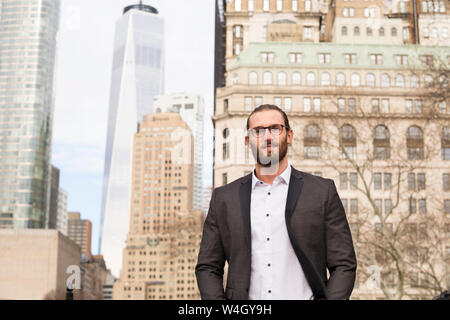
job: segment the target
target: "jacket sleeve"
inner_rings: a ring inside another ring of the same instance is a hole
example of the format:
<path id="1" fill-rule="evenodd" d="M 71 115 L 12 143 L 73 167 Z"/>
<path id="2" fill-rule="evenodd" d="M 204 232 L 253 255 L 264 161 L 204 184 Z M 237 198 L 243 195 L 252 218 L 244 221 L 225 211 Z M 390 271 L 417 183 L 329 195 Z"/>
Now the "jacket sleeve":
<path id="1" fill-rule="evenodd" d="M 223 286 L 223 278 L 225 259 L 225 255 L 217 222 L 216 209 L 216 190 L 214 190 L 211 198 L 209 210 L 203 227 L 203 233 L 198 257 L 198 261 L 195 270 L 198 285 L 201 297 L 204 300 L 211 300 L 226 299 Z"/>
<path id="2" fill-rule="evenodd" d="M 327 253 L 327 267 L 330 273 L 330 276 L 327 282 L 327 299 L 349 299 L 353 288 L 356 275 L 357 262 L 350 230 L 344 208 L 337 192 L 334 181 L 330 180 L 327 208 L 325 219 L 325 232 Z"/>

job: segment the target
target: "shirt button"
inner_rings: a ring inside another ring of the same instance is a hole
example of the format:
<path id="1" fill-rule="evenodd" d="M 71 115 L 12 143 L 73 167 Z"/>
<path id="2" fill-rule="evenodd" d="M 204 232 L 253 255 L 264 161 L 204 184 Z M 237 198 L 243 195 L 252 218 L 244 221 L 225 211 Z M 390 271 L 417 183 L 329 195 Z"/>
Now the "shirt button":
<path id="1" fill-rule="evenodd" d="M 271 293 L 271 290 L 268 290 L 268 293 Z"/>
<path id="2" fill-rule="evenodd" d="M 269 214 L 267 212 L 266 216 L 269 217 Z"/>
<path id="3" fill-rule="evenodd" d="M 270 241 L 270 238 L 267 238 L 267 241 Z"/>
<path id="4" fill-rule="evenodd" d="M 272 265 L 269 263 L 268 266 L 269 267 Z"/>
<path id="5" fill-rule="evenodd" d="M 272 193 L 268 192 L 268 196 L 269 195 Z"/>

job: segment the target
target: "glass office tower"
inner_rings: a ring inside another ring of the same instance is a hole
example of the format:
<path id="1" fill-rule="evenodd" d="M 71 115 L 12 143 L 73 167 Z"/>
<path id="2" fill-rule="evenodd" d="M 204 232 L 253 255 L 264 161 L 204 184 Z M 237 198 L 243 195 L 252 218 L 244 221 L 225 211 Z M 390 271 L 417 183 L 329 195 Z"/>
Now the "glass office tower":
<path id="1" fill-rule="evenodd" d="M 0 228 L 48 228 L 51 167 L 50 163 L 52 126 L 54 103 L 54 81 L 55 57 L 60 8 L 60 0 L 0 0 Z"/>
<path id="2" fill-rule="evenodd" d="M 118 275 L 122 260 L 122 251 L 125 246 L 126 235 L 129 229 L 130 209 L 131 167 L 133 134 L 137 132 L 138 124 L 142 121 L 145 114 L 153 113 L 153 96 L 163 93 L 164 69 L 163 59 L 164 53 L 164 45 L 163 40 L 164 24 L 156 9 L 147 5 L 140 4 L 126 7 L 123 15 L 116 25 L 108 123 L 103 184 L 103 191 L 101 225 L 99 248 L 113 274 Z"/>

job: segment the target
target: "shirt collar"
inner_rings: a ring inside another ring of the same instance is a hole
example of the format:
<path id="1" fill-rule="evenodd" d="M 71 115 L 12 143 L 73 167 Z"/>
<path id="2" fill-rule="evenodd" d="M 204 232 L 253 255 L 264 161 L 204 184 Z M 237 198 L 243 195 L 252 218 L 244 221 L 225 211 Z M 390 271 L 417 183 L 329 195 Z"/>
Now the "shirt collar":
<path id="1" fill-rule="evenodd" d="M 289 184 L 291 173 L 291 165 L 288 162 L 287 168 L 276 178 L 280 177 L 288 186 Z M 262 182 L 261 180 L 257 178 L 255 172 L 255 168 L 252 172 L 252 190 L 254 189 L 256 184 Z"/>

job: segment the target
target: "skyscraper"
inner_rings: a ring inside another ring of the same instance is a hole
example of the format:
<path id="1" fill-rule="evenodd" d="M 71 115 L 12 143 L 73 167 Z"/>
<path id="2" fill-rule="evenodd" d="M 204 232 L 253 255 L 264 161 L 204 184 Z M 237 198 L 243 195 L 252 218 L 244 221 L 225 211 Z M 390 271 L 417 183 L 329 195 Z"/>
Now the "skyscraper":
<path id="1" fill-rule="evenodd" d="M 181 118 L 185 121 L 192 133 L 194 138 L 194 167 L 193 190 L 193 210 L 201 210 L 202 204 L 203 183 L 202 179 L 203 175 L 203 147 L 204 111 L 204 99 L 200 95 L 184 93 L 174 93 L 155 97 L 154 102 L 155 112 L 176 112 L 180 114 Z"/>
<path id="2" fill-rule="evenodd" d="M 200 211 L 193 211 L 192 185 L 194 172 L 193 159 L 194 138 L 187 124 L 178 113 L 170 112 L 146 116 L 135 136 L 133 157 L 132 194 L 133 199 L 129 213 L 130 227 L 124 252 L 120 280 L 114 284 L 113 299 L 159 300 L 172 299 L 199 299 L 199 294 L 196 283 L 194 270 L 201 236 L 202 217 Z"/>
<path id="3" fill-rule="evenodd" d="M 56 42 L 59 21 L 60 1 L 32 0 L 17 1 L 13 0 L 0 0 L 0 177 L 0 228 L 47 228 L 49 216 L 51 163 L 50 155 L 54 102 L 54 74 Z"/>
<path id="4" fill-rule="evenodd" d="M 163 35 L 164 29 L 163 20 L 156 9 L 147 5 L 140 4 L 128 6 L 124 9 L 123 16 L 117 21 L 116 28 L 112 73 L 104 173 L 100 241 L 99 247 L 107 264 L 111 269 L 113 274 L 118 275 L 121 261 L 121 253 L 124 246 L 129 223 L 131 172 L 132 139 L 144 114 L 153 113 L 153 96 L 163 93 L 163 56 L 164 46 Z"/>

